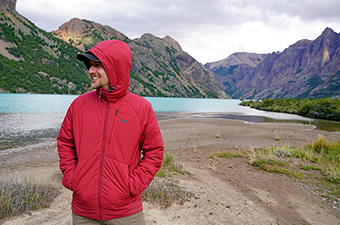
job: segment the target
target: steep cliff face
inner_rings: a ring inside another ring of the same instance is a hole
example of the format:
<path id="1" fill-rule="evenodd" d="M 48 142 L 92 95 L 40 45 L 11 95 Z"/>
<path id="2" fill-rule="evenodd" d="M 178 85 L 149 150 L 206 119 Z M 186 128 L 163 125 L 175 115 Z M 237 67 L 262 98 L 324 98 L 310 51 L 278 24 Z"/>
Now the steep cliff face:
<path id="1" fill-rule="evenodd" d="M 278 52 L 269 54 L 255 67 L 245 66 L 241 64 L 236 65 L 233 71 L 224 74 L 226 81 L 223 82 L 226 92 L 230 94 L 233 98 L 254 98 L 258 99 L 267 98 L 307 98 L 311 97 L 316 98 L 336 96 L 340 96 L 340 36 L 331 29 L 327 27 L 324 32 L 314 41 L 306 40 L 301 40 L 290 46 L 281 53 Z M 228 65 L 221 68 L 230 71 L 232 67 Z M 213 71 L 216 77 L 220 76 L 213 69 Z M 221 79 L 217 78 L 218 82 Z"/>
<path id="2" fill-rule="evenodd" d="M 195 97 L 222 98 L 226 98 L 227 96 L 218 83 L 212 73 L 204 68 L 202 64 L 198 62 L 187 53 L 183 51 L 177 41 L 168 36 L 163 38 L 159 38 L 150 34 L 144 34 L 141 38 L 135 39 L 128 43 L 133 51 L 134 61 L 132 69 L 134 81 L 132 81 L 132 90 L 138 93 L 139 92 L 156 90 L 160 92 L 164 95 L 176 97 L 187 97 L 191 96 Z M 156 88 L 149 87 L 148 83 Z"/>
<path id="3" fill-rule="evenodd" d="M 224 91 L 211 72 L 205 68 L 187 53 L 182 50 L 178 42 L 170 37 L 159 38 L 151 34 L 145 34 L 140 38 L 131 40 L 123 34 L 107 26 L 103 26 L 97 23 L 85 20 L 74 19 L 62 25 L 57 31 L 53 31 L 52 34 L 70 43 L 82 51 L 87 50 L 100 41 L 110 39 L 119 39 L 128 43 L 131 48 L 133 56 L 133 63 L 131 72 L 130 87 L 130 91 L 137 94 L 147 96 L 191 97 L 214 98 L 227 98 L 228 96 Z"/>

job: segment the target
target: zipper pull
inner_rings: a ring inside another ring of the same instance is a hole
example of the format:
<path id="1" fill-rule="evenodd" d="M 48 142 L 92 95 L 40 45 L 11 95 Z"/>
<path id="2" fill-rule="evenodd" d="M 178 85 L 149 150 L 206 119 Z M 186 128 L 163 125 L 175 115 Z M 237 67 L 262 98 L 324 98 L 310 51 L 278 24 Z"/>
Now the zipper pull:
<path id="1" fill-rule="evenodd" d="M 118 113 L 118 109 L 116 109 L 116 111 L 115 115 L 119 114 Z"/>

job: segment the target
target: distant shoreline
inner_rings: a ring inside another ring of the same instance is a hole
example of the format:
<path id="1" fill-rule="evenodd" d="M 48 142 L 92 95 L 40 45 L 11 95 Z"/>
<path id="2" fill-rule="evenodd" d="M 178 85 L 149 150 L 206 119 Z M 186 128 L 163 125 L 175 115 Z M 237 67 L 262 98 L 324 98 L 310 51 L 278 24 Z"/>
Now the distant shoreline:
<path id="1" fill-rule="evenodd" d="M 241 121 L 245 123 L 286 123 L 312 125 L 315 129 L 319 130 L 323 130 L 333 132 L 340 132 L 340 122 L 331 121 L 323 120 L 318 120 L 307 118 L 302 117 L 293 115 L 291 119 L 276 119 L 267 117 L 263 115 L 250 115 L 232 112 L 196 112 L 156 112 L 156 117 L 159 122 L 170 120 L 179 119 L 195 119 L 199 118 L 206 119 L 220 119 L 236 121 Z M 56 128 L 51 128 L 47 131 L 39 131 L 43 133 L 49 132 L 49 136 L 44 137 L 39 140 L 40 136 L 30 138 L 26 132 L 24 138 L 30 140 L 29 142 L 25 143 L 15 143 L 11 146 L 0 151 L 0 156 L 9 152 L 14 151 L 21 151 L 30 148 L 30 146 L 38 146 L 45 142 L 54 142 L 56 138 L 59 131 L 59 127 L 54 127 Z M 283 113 L 277 113 L 275 115 L 279 115 Z M 22 141 L 19 136 L 14 138 L 18 138 Z"/>

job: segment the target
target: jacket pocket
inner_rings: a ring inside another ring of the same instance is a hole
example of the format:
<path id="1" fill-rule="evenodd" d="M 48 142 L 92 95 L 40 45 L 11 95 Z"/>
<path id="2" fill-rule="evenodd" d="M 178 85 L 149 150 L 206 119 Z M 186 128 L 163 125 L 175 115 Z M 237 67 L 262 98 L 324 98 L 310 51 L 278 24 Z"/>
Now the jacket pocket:
<path id="1" fill-rule="evenodd" d="M 74 190 L 79 182 L 80 179 L 82 175 L 82 170 L 84 170 L 84 166 L 86 165 L 86 161 L 88 160 L 81 160 L 81 162 L 80 160 L 75 168 L 72 181 L 72 190 Z"/>
<path id="2" fill-rule="evenodd" d="M 98 179 L 98 169 L 99 167 L 97 161 L 99 160 L 95 157 L 91 158 L 79 161 L 74 173 L 72 184 L 73 196 L 77 204 L 87 205 L 88 204 L 95 204 L 97 199 Z"/>
<path id="3" fill-rule="evenodd" d="M 110 158 L 106 158 L 105 162 L 103 166 L 103 172 L 102 183 L 103 193 L 107 193 L 106 197 L 111 199 L 114 201 L 121 201 L 125 200 L 130 197 L 129 184 L 128 165 Z"/>

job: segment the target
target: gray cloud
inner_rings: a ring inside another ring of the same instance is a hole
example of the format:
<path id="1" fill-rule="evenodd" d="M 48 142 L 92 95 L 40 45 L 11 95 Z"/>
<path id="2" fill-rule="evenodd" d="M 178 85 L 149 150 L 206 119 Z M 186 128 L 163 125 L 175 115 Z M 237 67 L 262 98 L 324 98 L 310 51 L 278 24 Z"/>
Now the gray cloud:
<path id="1" fill-rule="evenodd" d="M 291 1 L 287 0 L 208 0 L 174 0 L 170 1 L 148 0 L 108 0 L 86 1 L 74 0 L 70 1 L 62 0 L 55 1 L 43 0 L 17 0 L 17 11 L 41 28 L 50 31 L 55 30 L 64 23 L 75 17 L 91 20 L 114 28 L 132 38 L 136 38 L 147 32 L 160 37 L 169 35 L 176 39 L 181 44 L 182 48 L 202 63 L 219 60 L 237 51 L 257 52 L 262 53 L 282 50 L 302 38 L 315 39 L 327 27 L 332 27 L 337 33 L 340 27 L 340 0 L 326 0 L 322 1 L 310 0 Z"/>

